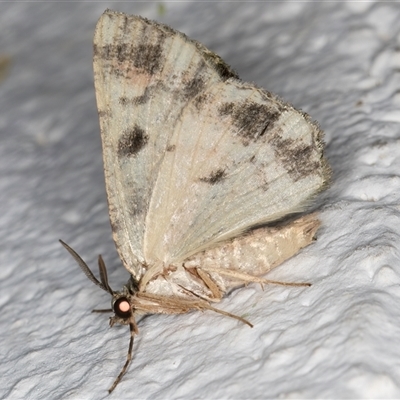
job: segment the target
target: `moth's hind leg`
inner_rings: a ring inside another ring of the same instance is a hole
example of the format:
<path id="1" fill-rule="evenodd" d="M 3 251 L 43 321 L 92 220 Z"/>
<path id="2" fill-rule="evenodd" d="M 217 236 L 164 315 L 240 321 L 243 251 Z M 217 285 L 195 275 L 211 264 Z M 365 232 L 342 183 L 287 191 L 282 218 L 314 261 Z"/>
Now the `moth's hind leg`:
<path id="1" fill-rule="evenodd" d="M 275 284 L 287 286 L 311 286 L 310 283 L 287 282 L 271 280 L 252 275 L 235 270 L 231 270 L 222 268 L 214 267 L 208 267 L 204 270 L 210 273 L 216 273 L 222 277 L 222 278 L 226 278 L 231 281 L 237 283 L 232 286 L 235 286 L 242 284 L 255 283 L 259 283 L 263 287 L 264 284 Z M 233 285 L 226 285 L 231 286 Z"/>
<path id="2" fill-rule="evenodd" d="M 209 301 L 213 301 L 218 302 L 220 301 L 224 293 L 222 292 L 216 283 L 207 272 L 204 271 L 200 268 L 196 268 L 196 271 L 198 275 L 211 292 L 213 296 L 209 298 Z"/>

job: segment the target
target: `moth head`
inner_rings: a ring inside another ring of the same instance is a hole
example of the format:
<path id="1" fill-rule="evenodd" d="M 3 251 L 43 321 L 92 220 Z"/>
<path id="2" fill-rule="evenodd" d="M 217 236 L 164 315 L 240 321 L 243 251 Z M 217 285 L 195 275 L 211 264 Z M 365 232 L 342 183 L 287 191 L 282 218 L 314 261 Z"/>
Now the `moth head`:
<path id="1" fill-rule="evenodd" d="M 109 394 L 113 391 L 124 375 L 129 365 L 132 358 L 132 352 L 134 337 L 134 335 L 139 333 L 137 325 L 134 316 L 135 309 L 132 305 L 135 292 L 138 290 L 137 283 L 133 277 L 127 283 L 120 292 L 113 291 L 109 285 L 105 263 L 100 255 L 98 261 L 100 280 L 97 279 L 82 258 L 69 246 L 64 242 L 60 240 L 60 242 L 76 261 L 86 275 L 94 284 L 110 294 L 112 297 L 112 310 L 92 310 L 98 312 L 107 312 L 112 311 L 114 312 L 114 316 L 110 318 L 110 326 L 113 326 L 116 322 L 124 325 L 129 325 L 130 331 L 130 339 L 127 357 L 127 359 L 120 373 L 109 390 Z"/>
<path id="2" fill-rule="evenodd" d="M 110 327 L 117 323 L 124 325 L 128 325 L 131 320 L 135 310 L 133 306 L 133 297 L 128 291 L 126 285 L 121 292 L 113 292 L 112 297 L 111 304 L 111 308 L 114 313 L 114 316 L 110 318 Z"/>
<path id="3" fill-rule="evenodd" d="M 115 291 L 109 286 L 106 266 L 100 254 L 98 260 L 98 264 L 100 280 L 97 279 L 84 261 L 72 248 L 62 241 L 60 239 L 60 242 L 74 258 L 85 274 L 94 284 L 110 294 L 112 297 L 111 306 L 111 310 L 97 310 L 100 311 L 112 311 L 115 315 L 110 320 L 111 327 L 115 322 L 127 325 L 133 316 L 134 310 L 132 306 L 132 301 L 133 295 L 137 288 L 132 277 L 121 291 Z"/>

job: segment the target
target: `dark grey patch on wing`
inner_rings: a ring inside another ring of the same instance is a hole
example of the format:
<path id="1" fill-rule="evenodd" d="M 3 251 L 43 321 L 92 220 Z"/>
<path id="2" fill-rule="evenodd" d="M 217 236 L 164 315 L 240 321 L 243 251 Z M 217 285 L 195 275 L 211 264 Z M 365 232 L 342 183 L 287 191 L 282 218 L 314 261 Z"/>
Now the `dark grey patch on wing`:
<path id="1" fill-rule="evenodd" d="M 148 135 L 146 135 L 145 131 L 136 124 L 133 128 L 124 132 L 119 140 L 118 145 L 118 156 L 122 157 L 133 156 L 137 154 L 148 142 Z"/>
<path id="2" fill-rule="evenodd" d="M 112 113 L 110 111 L 106 111 L 98 110 L 99 119 L 100 118 L 107 118 L 111 117 Z"/>
<path id="3" fill-rule="evenodd" d="M 230 116 L 234 125 L 235 125 L 238 130 L 238 134 L 242 140 L 242 144 L 246 146 L 252 141 L 256 141 L 265 136 L 267 132 L 273 129 L 275 123 L 280 117 L 281 113 L 269 105 L 256 103 L 251 101 L 247 101 L 243 102 L 228 102 L 219 107 L 218 111 L 222 117 Z"/>
<path id="4" fill-rule="evenodd" d="M 119 102 L 122 106 L 135 105 L 141 105 L 147 103 L 147 102 L 149 99 L 148 93 L 146 91 L 145 94 L 144 94 L 140 96 L 136 96 L 132 98 L 129 98 L 125 96 L 123 96 L 119 98 Z"/>
<path id="5" fill-rule="evenodd" d="M 321 160 L 315 159 L 315 146 L 305 144 L 300 140 L 284 139 L 278 134 L 276 134 L 269 139 L 269 143 L 273 148 L 276 156 L 283 165 L 285 169 L 295 182 L 311 174 L 315 174 L 322 168 Z"/>
<path id="6" fill-rule="evenodd" d="M 136 193 L 134 197 L 130 203 L 128 203 L 132 206 L 128 210 L 129 215 L 131 218 L 136 217 L 141 214 L 147 212 L 148 208 L 148 203 L 146 197 L 143 195 Z"/>
<path id="7" fill-rule="evenodd" d="M 219 170 L 214 171 L 207 177 L 200 178 L 200 181 L 208 183 L 213 185 L 214 184 L 218 183 L 224 180 L 226 176 L 226 174 L 225 170 L 221 169 L 217 169 Z"/>
<path id="8" fill-rule="evenodd" d="M 131 27 L 130 22 L 131 24 L 131 18 L 128 17 L 128 15 L 122 15 L 124 16 L 124 20 L 122 24 L 120 26 L 121 32 L 124 34 L 129 34 Z"/>
<path id="9" fill-rule="evenodd" d="M 160 37 L 159 43 L 155 44 L 140 44 L 133 49 L 133 63 L 135 67 L 146 72 L 151 75 L 155 74 L 161 70 L 164 64 L 163 49 L 163 43 L 165 39 Z"/>
<path id="10" fill-rule="evenodd" d="M 118 234 L 118 232 L 122 229 L 120 223 L 119 223 L 116 221 L 111 221 L 111 225 L 112 231 L 113 233 Z"/>
<path id="11" fill-rule="evenodd" d="M 144 95 L 134 97 L 131 101 L 133 105 L 142 105 L 148 102 L 149 98 L 150 98 L 147 91 L 146 91 Z"/>
<path id="12" fill-rule="evenodd" d="M 174 145 L 171 145 L 167 146 L 166 150 L 167 152 L 171 152 L 175 151 L 176 146 Z"/>
<path id="13" fill-rule="evenodd" d="M 94 44 L 93 47 L 93 54 L 95 58 L 99 57 L 99 59 L 102 55 L 102 50 L 100 50 L 104 47 L 100 46 L 96 45 L 98 44 Z"/>
<path id="14" fill-rule="evenodd" d="M 132 97 L 122 96 L 119 99 L 119 103 L 124 106 L 133 105 L 133 106 L 146 104 L 147 103 L 158 95 L 160 91 L 164 91 L 168 92 L 168 87 L 162 81 L 154 79 L 154 82 L 145 88 L 144 93 L 141 95 Z"/>
<path id="15" fill-rule="evenodd" d="M 146 39 L 147 35 L 147 32 L 155 33 L 155 28 L 161 44 L 161 39 L 164 40 L 167 38 L 176 37 L 180 37 L 183 42 L 188 42 L 195 46 L 200 53 L 202 54 L 205 61 L 209 66 L 215 70 L 223 81 L 224 81 L 230 78 L 239 79 L 237 73 L 219 56 L 208 49 L 198 41 L 188 38 L 185 34 L 175 30 L 169 26 L 155 21 L 151 21 L 145 18 L 141 17 L 139 18 L 146 24 L 143 28 L 142 36 Z M 126 35 L 126 41 L 128 41 L 129 36 L 133 36 L 128 31 Z M 129 27 L 130 21 L 128 21 L 128 29 Z"/>
<path id="16" fill-rule="evenodd" d="M 119 104 L 123 105 L 124 106 L 129 104 L 130 103 L 130 99 L 126 98 L 128 97 L 122 96 L 119 99 Z"/>
<path id="17" fill-rule="evenodd" d="M 113 73 L 119 76 L 127 76 L 133 67 L 146 74 L 153 75 L 160 71 L 163 67 L 165 62 L 163 55 L 163 44 L 165 39 L 165 35 L 160 34 L 158 41 L 154 44 L 145 43 L 133 44 L 128 43 L 116 44 L 109 44 L 102 46 L 94 45 L 94 55 L 102 60 L 112 63 L 112 69 Z M 119 62 L 119 66 L 114 63 Z"/>
<path id="18" fill-rule="evenodd" d="M 183 89 L 183 93 L 184 97 L 187 100 L 191 100 L 189 99 L 193 98 L 204 89 L 205 85 L 204 81 L 201 77 L 197 76 L 196 76 L 185 85 Z"/>
<path id="19" fill-rule="evenodd" d="M 202 93 L 198 95 L 193 99 L 193 105 L 197 108 L 195 109 L 199 110 L 204 106 L 202 105 L 210 101 L 210 95 L 206 93 Z"/>

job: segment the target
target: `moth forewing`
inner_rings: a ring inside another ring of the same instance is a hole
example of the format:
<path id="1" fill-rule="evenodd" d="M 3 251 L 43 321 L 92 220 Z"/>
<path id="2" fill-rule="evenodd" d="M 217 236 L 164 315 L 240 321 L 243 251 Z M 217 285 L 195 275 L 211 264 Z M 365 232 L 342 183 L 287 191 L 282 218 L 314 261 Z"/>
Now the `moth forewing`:
<path id="1" fill-rule="evenodd" d="M 171 138 L 187 102 L 203 89 L 220 81 L 222 75 L 226 78 L 236 75 L 218 56 L 214 55 L 201 45 L 190 40 L 184 35 L 166 26 L 141 17 L 106 11 L 97 24 L 94 39 L 94 78 L 103 147 L 104 167 L 111 225 L 117 249 L 125 267 L 138 278 L 141 274 L 140 263 L 152 261 L 144 256 L 144 238 L 148 216 L 148 209 L 164 156 L 169 153 L 176 155 Z M 158 218 L 161 229 L 166 223 L 164 214 L 159 213 Z"/>
<path id="2" fill-rule="evenodd" d="M 105 263 L 99 258 L 100 282 L 81 259 L 69 246 L 63 244 L 75 259 L 89 279 L 112 296 L 114 316 L 110 322 L 130 325 L 131 334 L 128 355 L 124 366 L 110 390 L 114 389 L 125 373 L 131 360 L 134 334 L 138 333 L 134 316 L 155 313 L 176 314 L 199 310 L 211 310 L 251 325 L 248 321 L 212 306 L 231 288 L 252 282 L 263 284 L 276 283 L 296 286 L 309 284 L 272 281 L 262 276 L 312 242 L 320 223 L 316 214 L 301 217 L 293 221 L 271 227 L 271 223 L 297 212 L 304 211 L 316 194 L 327 187 L 330 177 L 330 169 L 323 155 L 322 131 L 306 114 L 297 110 L 274 95 L 249 83 L 242 82 L 234 71 L 218 56 L 199 43 L 165 25 L 137 16 L 131 16 L 107 10 L 98 21 L 94 37 L 94 78 L 101 133 L 106 186 L 113 237 L 122 262 L 132 277 L 119 293 L 109 287 Z M 252 228 L 269 223 L 268 227 Z"/>

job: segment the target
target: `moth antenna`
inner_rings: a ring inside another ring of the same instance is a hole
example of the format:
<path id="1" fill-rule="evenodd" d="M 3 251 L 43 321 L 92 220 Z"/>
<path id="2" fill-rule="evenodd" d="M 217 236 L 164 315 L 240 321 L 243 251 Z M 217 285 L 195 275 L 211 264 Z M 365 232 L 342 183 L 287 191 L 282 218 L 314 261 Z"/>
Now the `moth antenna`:
<path id="1" fill-rule="evenodd" d="M 130 334 L 130 339 L 127 357 L 126 361 L 121 371 L 118 376 L 115 380 L 113 384 L 108 391 L 109 395 L 115 388 L 119 383 L 126 372 L 130 363 L 132 359 L 132 352 L 134 339 L 134 335 L 139 333 L 138 328 L 135 320 L 132 314 L 130 321 L 129 320 Z"/>
<path id="2" fill-rule="evenodd" d="M 84 273 L 87 277 L 89 279 L 95 284 L 104 290 L 108 292 L 109 292 L 109 288 L 108 288 L 101 283 L 94 275 L 91 271 L 88 266 L 83 260 L 71 247 L 61 240 L 59 240 L 66 250 L 68 251 L 78 264 Z"/>
<path id="3" fill-rule="evenodd" d="M 101 255 L 99 255 L 98 260 L 99 272 L 101 280 L 101 281 L 103 285 L 112 296 L 114 292 L 109 285 L 106 267 Z"/>
<path id="4" fill-rule="evenodd" d="M 93 312 L 91 313 L 109 313 L 114 311 L 111 309 L 95 309 L 91 311 Z"/>

